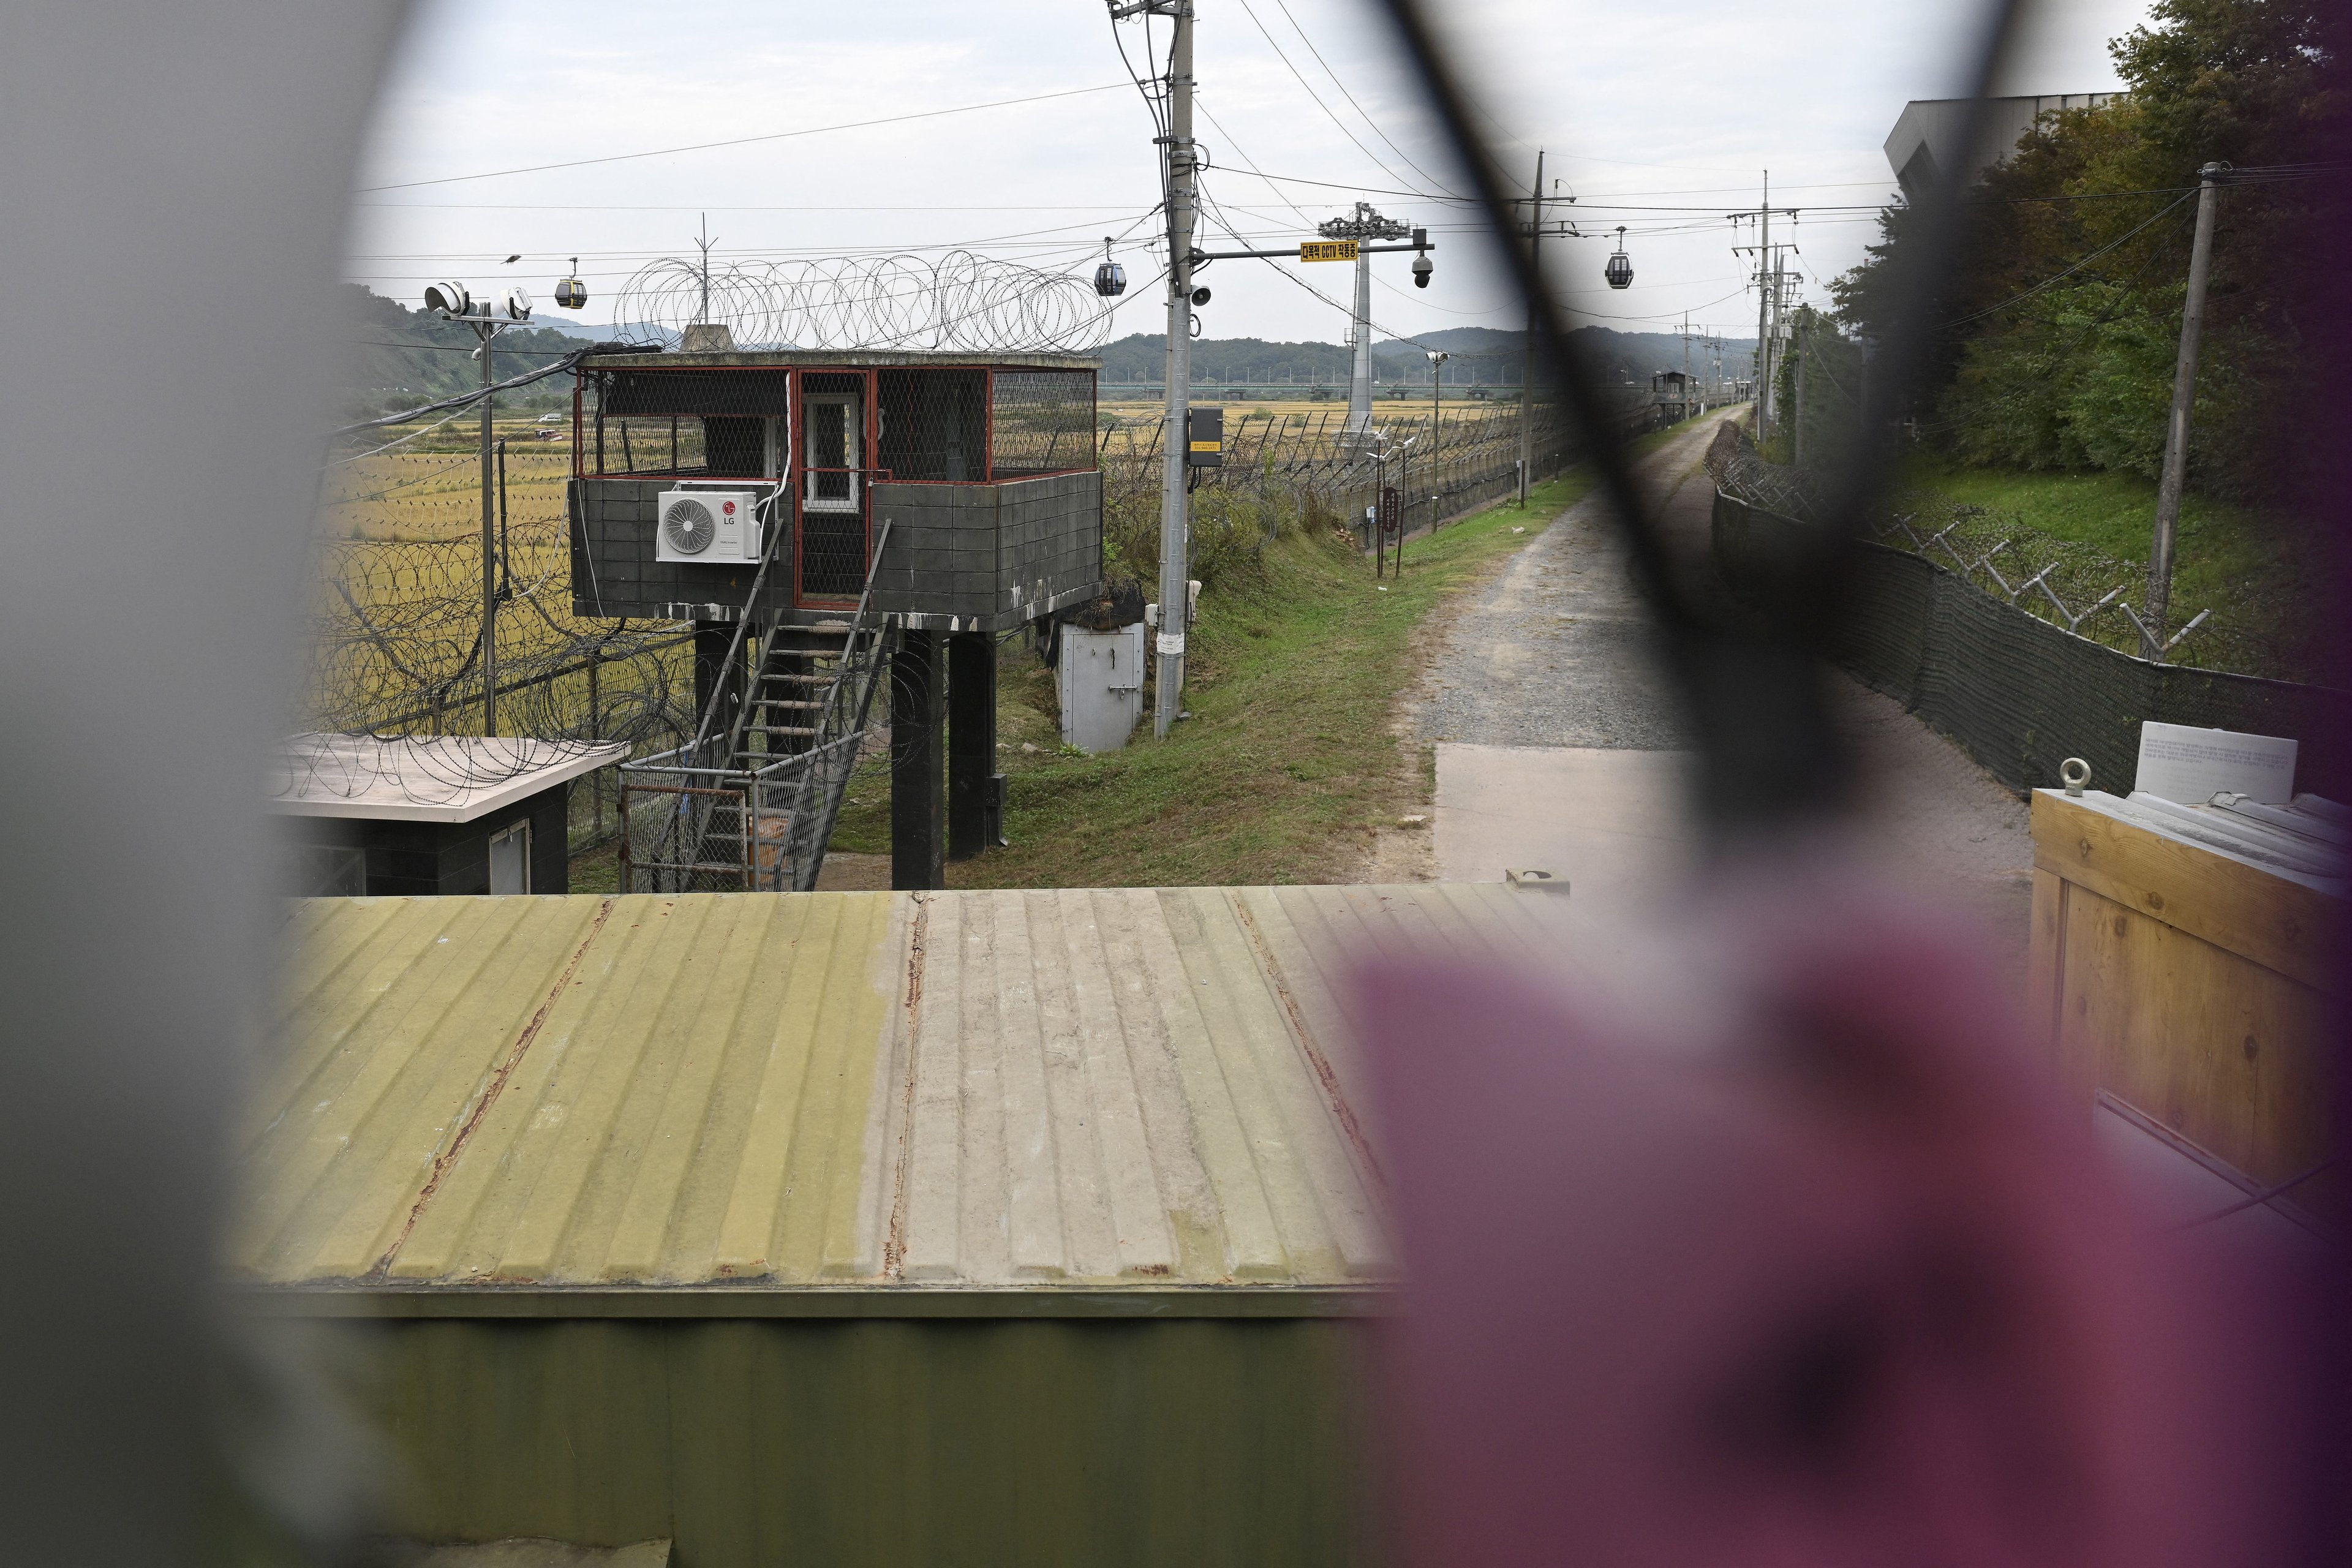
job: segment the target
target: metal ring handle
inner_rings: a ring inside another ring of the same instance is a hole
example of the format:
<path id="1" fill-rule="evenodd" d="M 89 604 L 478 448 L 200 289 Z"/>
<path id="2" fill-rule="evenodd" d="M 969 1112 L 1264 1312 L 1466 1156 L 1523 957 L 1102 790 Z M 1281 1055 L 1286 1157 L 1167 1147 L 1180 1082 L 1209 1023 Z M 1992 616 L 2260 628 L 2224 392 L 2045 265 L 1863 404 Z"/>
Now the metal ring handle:
<path id="1" fill-rule="evenodd" d="M 2092 770 L 2087 762 L 2078 757 L 2064 759 L 2061 765 L 2060 775 L 2066 795 L 2079 796 L 2084 793 L 2084 787 L 2091 781 Z"/>

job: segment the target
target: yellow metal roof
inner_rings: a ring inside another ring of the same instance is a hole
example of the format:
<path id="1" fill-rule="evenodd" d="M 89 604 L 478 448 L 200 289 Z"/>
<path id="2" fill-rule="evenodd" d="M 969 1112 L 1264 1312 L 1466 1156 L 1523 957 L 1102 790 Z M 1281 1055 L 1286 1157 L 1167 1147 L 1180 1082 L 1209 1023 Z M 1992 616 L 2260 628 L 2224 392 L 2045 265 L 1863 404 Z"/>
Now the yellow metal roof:
<path id="1" fill-rule="evenodd" d="M 1545 896 L 1490 885 L 313 900 L 299 907 L 274 1062 L 243 1139 L 247 1199 L 230 1246 L 233 1271 L 249 1283 L 405 1292 L 458 1287 L 689 1290 L 1090 1291 L 1242 1285 L 1363 1288 L 1391 1275 L 1379 1173 L 1335 992 L 1345 967 L 1369 955 L 1519 948 Z"/>

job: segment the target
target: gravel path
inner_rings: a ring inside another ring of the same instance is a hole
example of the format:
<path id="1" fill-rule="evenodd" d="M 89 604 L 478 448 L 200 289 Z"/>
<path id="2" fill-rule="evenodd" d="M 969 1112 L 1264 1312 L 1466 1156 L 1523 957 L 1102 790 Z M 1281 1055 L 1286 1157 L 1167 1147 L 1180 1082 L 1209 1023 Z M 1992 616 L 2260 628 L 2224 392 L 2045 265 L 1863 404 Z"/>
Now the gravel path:
<path id="1" fill-rule="evenodd" d="M 1694 741 L 1652 651 L 1647 614 L 1627 574 L 1623 549 L 1591 499 L 1545 527 L 1474 600 L 1456 609 L 1429 668 L 1413 722 L 1421 741 L 1436 745 L 1435 849 L 1441 879 L 1497 879 L 1508 867 L 1538 867 L 1571 879 L 1580 903 L 1599 913 L 1630 912 L 1696 865 L 1696 835 L 1679 796 Z M 1863 788 L 1849 836 L 1892 877 L 1932 890 L 1941 903 L 1976 918 L 2003 963 L 2021 985 L 2030 906 L 2031 847 L 2025 806 L 1949 741 L 1888 700 L 1841 677 L 1833 693 L 1837 721 L 1852 741 Z M 1717 421 L 1709 421 L 1643 460 L 1652 491 L 1664 497 L 1659 524 L 1667 549 L 1700 592 L 1717 591 L 1706 567 L 1712 490 L 1700 462 Z"/>
<path id="2" fill-rule="evenodd" d="M 1626 573 L 1624 551 L 1597 497 L 1578 503 L 1543 531 L 1457 617 L 1433 665 L 1417 723 L 1421 740 L 1491 745 L 1681 751 L 1694 743 L 1650 647 L 1649 618 Z M 1705 485 L 1698 465 L 1714 431 L 1712 423 L 1675 438 L 1640 465 L 1654 483 L 1674 477 Z"/>

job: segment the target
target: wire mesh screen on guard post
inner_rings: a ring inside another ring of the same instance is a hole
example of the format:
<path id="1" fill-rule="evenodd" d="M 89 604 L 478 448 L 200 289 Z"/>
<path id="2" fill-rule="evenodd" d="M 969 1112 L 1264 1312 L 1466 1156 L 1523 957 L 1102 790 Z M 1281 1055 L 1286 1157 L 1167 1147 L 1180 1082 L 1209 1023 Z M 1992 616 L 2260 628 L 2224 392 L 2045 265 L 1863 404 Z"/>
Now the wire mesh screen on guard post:
<path id="1" fill-rule="evenodd" d="M 771 421 L 781 425 L 788 412 L 791 375 L 782 369 L 594 368 L 583 372 L 583 470 L 601 477 L 635 475 L 750 479 L 772 474 L 779 454 L 772 449 Z"/>
<path id="2" fill-rule="evenodd" d="M 992 476 L 996 479 L 1019 478 L 1095 467 L 1095 374 L 1088 371 L 998 370 L 992 374 Z"/>
<path id="3" fill-rule="evenodd" d="M 896 480 L 923 482 L 972 482 L 987 479 L 988 372 L 978 368 L 885 370 L 877 374 L 879 414 L 878 466 Z"/>

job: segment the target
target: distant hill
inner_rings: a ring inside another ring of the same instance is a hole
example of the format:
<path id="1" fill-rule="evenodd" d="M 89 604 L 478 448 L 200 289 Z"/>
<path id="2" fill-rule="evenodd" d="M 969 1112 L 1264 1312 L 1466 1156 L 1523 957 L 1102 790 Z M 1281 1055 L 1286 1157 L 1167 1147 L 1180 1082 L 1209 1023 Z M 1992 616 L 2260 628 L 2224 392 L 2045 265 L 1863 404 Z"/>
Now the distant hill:
<path id="1" fill-rule="evenodd" d="M 1261 387 L 1297 384 L 1344 387 L 1350 371 L 1349 353 L 1345 344 L 1202 338 L 1192 344 L 1194 384 Z M 1447 384 L 1515 386 L 1520 382 L 1524 332 L 1475 327 L 1440 330 L 1410 341 L 1391 339 L 1374 343 L 1373 355 L 1378 378 L 1428 384 L 1427 349 L 1452 354 L 1444 370 Z M 1612 380 L 1646 380 L 1657 370 L 1682 368 L 1685 344 L 1678 334 L 1622 332 L 1594 326 L 1578 329 L 1573 335 Z M 1105 384 L 1158 385 L 1162 376 L 1164 337 L 1139 332 L 1114 342 L 1101 351 Z M 1729 377 L 1750 375 L 1753 340 L 1727 340 L 1724 372 Z M 1702 375 L 1708 369 L 1706 348 L 1695 340 L 1690 346 L 1690 367 Z"/>
<path id="2" fill-rule="evenodd" d="M 471 328 L 376 295 L 362 285 L 346 285 L 351 340 L 356 349 L 358 371 L 351 389 L 352 406 L 368 416 L 436 400 L 474 387 L 479 384 L 479 364 L 470 357 L 478 342 Z M 501 381 L 530 365 L 547 363 L 582 346 L 578 339 L 560 330 L 534 325 L 502 332 L 495 342 L 493 372 Z M 502 405 L 518 408 L 569 403 L 570 380 L 560 378 L 500 396 Z"/>
<path id="3" fill-rule="evenodd" d="M 371 415 L 446 397 L 478 384 L 473 331 L 352 285 L 346 285 L 359 372 L 351 392 L 353 407 Z M 1195 385 L 1258 388 L 1323 385 L 1343 393 L 1349 374 L 1349 350 L 1341 343 L 1203 338 L 1192 345 Z M 1438 330 L 1416 339 L 1377 342 L 1372 352 L 1381 383 L 1427 385 L 1427 348 L 1453 354 L 1444 368 L 1447 385 L 1517 387 L 1520 377 L 1523 332 L 1479 327 Z M 530 326 L 501 333 L 494 350 L 499 379 L 577 349 L 583 342 L 646 337 L 644 330 L 578 321 L 551 310 Z M 1652 373 L 1683 364 L 1683 340 L 1665 333 L 1625 333 L 1597 326 L 1579 329 L 1575 335 L 1612 380 L 1646 381 Z M 1164 350 L 1160 335 L 1139 333 L 1115 341 L 1101 351 L 1105 384 L 1157 386 L 1161 379 Z M 513 409 L 561 405 L 570 398 L 570 383 L 551 381 L 501 398 Z M 1752 341 L 1737 340 L 1726 345 L 1726 374 L 1749 375 Z M 1691 365 L 1703 374 L 1706 367 L 1704 347 L 1693 342 Z"/>

